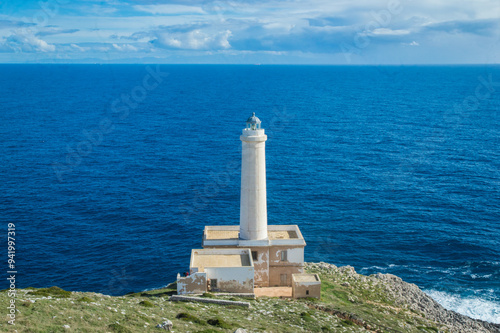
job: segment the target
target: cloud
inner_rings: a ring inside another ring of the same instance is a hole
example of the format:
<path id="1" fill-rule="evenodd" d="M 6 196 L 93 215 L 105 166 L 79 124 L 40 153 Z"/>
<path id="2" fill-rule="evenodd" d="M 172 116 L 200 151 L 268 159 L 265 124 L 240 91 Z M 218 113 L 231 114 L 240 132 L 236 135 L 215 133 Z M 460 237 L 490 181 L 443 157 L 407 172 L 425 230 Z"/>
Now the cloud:
<path id="1" fill-rule="evenodd" d="M 155 46 L 161 48 L 174 49 L 197 50 L 218 50 L 231 48 L 231 44 L 229 43 L 229 39 L 232 34 L 231 30 L 211 31 L 211 29 L 203 29 L 203 26 L 197 25 L 188 25 L 184 26 L 162 27 L 162 29 L 153 32 L 155 39 L 150 42 Z"/>
<path id="2" fill-rule="evenodd" d="M 21 21 L 4 20 L 0 20 L 0 29 L 13 28 L 28 27 L 37 25 L 34 23 L 28 23 Z"/>
<path id="3" fill-rule="evenodd" d="M 146 12 L 155 15 L 159 14 L 162 15 L 168 15 L 191 14 L 205 14 L 205 12 L 202 8 L 198 7 L 182 5 L 165 4 L 161 5 L 137 5 L 133 6 L 134 10 L 142 12 Z"/>
<path id="4" fill-rule="evenodd" d="M 429 32 L 445 32 L 451 34 L 473 34 L 481 36 L 491 36 L 498 32 L 500 25 L 499 19 L 481 19 L 479 20 L 462 20 L 448 21 L 436 23 L 429 24 L 424 27 L 424 31 Z"/>
<path id="5" fill-rule="evenodd" d="M 410 33 L 410 31 L 408 30 L 395 30 L 384 28 L 376 28 L 378 29 L 374 29 L 369 35 L 397 35 L 395 36 L 402 35 L 406 35 Z"/>
<path id="6" fill-rule="evenodd" d="M 418 42 L 414 41 L 410 42 L 412 43 L 402 43 L 402 45 L 411 46 L 420 46 L 420 44 Z"/>
<path id="7" fill-rule="evenodd" d="M 49 44 L 45 41 L 36 37 L 32 32 L 22 33 L 18 33 L 16 32 L 6 38 L 6 41 L 2 45 L 1 51 L 6 52 L 29 52 L 27 53 L 36 52 L 53 52 L 57 49 L 55 45 Z"/>
<path id="8" fill-rule="evenodd" d="M 0 40 L 0 52 L 53 52 L 56 48 L 59 54 L 69 53 L 77 57 L 80 52 L 103 58 L 111 54 L 118 57 L 140 57 L 142 53 L 154 53 L 158 55 L 173 55 L 200 58 L 223 54 L 246 55 L 245 62 L 257 54 L 263 54 L 292 59 L 293 53 L 312 63 L 316 59 L 343 59 L 341 45 L 348 44 L 366 59 L 381 59 L 400 54 L 411 55 L 412 62 L 419 57 L 426 58 L 425 53 L 433 54 L 432 61 L 446 62 L 445 58 L 471 60 L 457 56 L 457 50 L 465 49 L 472 42 L 477 46 L 475 58 L 480 59 L 480 54 L 498 54 L 498 38 L 500 30 L 500 22 L 496 16 L 500 7 L 497 0 L 485 0 L 474 2 L 462 0 L 457 4 L 442 0 L 401 1 L 398 13 L 389 12 L 389 2 L 336 0 L 91 0 L 74 2 L 60 7 L 57 16 L 51 17 L 50 26 L 42 26 L 23 22 L 28 14 L 19 17 L 0 15 L 0 32 L 7 36 Z M 33 35 L 13 36 L 11 30 L 34 30 Z"/>
<path id="9" fill-rule="evenodd" d="M 320 27 L 331 26 L 343 26 L 348 25 L 351 23 L 348 19 L 340 17 L 317 17 L 315 18 L 308 18 L 307 20 L 310 26 Z"/>
<path id="10" fill-rule="evenodd" d="M 130 44 L 122 44 L 120 45 L 114 44 L 111 45 L 115 48 L 113 49 L 115 49 L 122 52 L 135 52 L 139 50 L 134 46 Z"/>
<path id="11" fill-rule="evenodd" d="M 74 33 L 80 31 L 79 29 L 63 29 L 52 27 L 48 28 L 50 29 L 46 29 L 46 28 L 36 33 L 36 36 L 40 36 L 41 37 L 50 35 L 63 34 L 69 34 Z"/>
<path id="12" fill-rule="evenodd" d="M 86 48 L 81 47 L 75 44 L 71 44 L 70 46 L 74 49 L 81 52 L 85 52 L 86 50 Z"/>

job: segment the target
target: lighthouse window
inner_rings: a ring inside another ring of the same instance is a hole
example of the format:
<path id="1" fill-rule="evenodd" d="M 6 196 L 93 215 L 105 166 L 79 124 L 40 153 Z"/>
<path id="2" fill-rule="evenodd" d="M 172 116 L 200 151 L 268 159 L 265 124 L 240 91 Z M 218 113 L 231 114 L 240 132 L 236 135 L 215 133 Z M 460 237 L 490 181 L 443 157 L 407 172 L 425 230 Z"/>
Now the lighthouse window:
<path id="1" fill-rule="evenodd" d="M 287 250 L 283 250 L 282 252 L 281 250 L 281 261 L 287 261 Z"/>
<path id="2" fill-rule="evenodd" d="M 252 258 L 254 261 L 258 260 L 258 252 L 256 251 L 252 251 Z"/>
<path id="3" fill-rule="evenodd" d="M 306 295 L 309 295 L 309 290 L 306 290 Z"/>

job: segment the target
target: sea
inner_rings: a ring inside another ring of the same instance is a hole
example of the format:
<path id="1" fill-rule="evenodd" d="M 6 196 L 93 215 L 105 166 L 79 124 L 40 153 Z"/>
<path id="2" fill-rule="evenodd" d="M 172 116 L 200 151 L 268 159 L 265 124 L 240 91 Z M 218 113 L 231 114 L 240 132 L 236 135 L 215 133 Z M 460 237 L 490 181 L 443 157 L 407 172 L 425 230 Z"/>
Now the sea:
<path id="1" fill-rule="evenodd" d="M 15 230 L 15 254 L 16 288 L 57 286 L 70 291 L 89 291 L 115 295 L 164 287 L 188 269 L 191 249 L 200 248 L 204 225 L 238 225 L 241 155 L 240 135 L 247 118 L 255 112 L 268 136 L 266 145 L 268 224 L 298 224 L 306 240 L 305 261 L 353 266 L 359 274 L 391 273 L 419 286 L 444 307 L 475 318 L 500 324 L 500 66 L 491 65 L 461 66 L 299 66 L 277 65 L 199 65 L 1 64 L 0 69 L 0 207 L 4 276 L 9 275 L 7 229 Z M 4 277 L 3 288 L 10 287 Z"/>

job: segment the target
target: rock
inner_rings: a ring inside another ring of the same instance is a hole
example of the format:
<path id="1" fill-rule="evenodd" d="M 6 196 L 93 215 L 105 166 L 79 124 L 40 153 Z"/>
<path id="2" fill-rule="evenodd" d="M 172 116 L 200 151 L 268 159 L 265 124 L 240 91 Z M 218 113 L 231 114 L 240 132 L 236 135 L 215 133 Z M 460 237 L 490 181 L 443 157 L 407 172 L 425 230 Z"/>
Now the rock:
<path id="1" fill-rule="evenodd" d="M 340 284 L 342 285 L 341 286 L 347 287 L 351 287 L 350 286 L 349 282 L 344 282 Z"/>
<path id="2" fill-rule="evenodd" d="M 446 309 L 425 293 L 416 285 L 405 282 L 400 278 L 391 274 L 383 274 L 379 273 L 374 276 L 381 281 L 380 285 L 384 287 L 388 295 L 390 295 L 398 306 L 420 312 L 424 314 L 426 318 L 450 327 L 453 332 L 469 333 L 492 332 L 500 332 L 500 325 L 473 319 L 468 317 Z"/>
<path id="3" fill-rule="evenodd" d="M 240 328 L 236 329 L 233 333 L 245 333 L 249 332 L 245 329 Z"/>
<path id="4" fill-rule="evenodd" d="M 63 328 L 66 329 L 70 329 L 70 326 L 68 325 L 63 325 Z"/>
<path id="5" fill-rule="evenodd" d="M 172 327 L 173 329 L 173 324 L 170 320 L 166 320 L 165 322 L 164 320 L 162 324 L 158 324 L 156 327 L 156 328 L 160 328 L 166 330 L 171 331 Z"/>

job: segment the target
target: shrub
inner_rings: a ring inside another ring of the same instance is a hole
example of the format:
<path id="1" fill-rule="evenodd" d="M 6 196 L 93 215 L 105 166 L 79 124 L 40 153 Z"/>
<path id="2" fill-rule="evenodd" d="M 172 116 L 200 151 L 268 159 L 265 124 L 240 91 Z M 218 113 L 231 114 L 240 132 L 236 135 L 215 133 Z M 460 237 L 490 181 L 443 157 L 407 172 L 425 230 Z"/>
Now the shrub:
<path id="1" fill-rule="evenodd" d="M 206 323 L 202 320 L 193 315 L 192 315 L 188 313 L 180 313 L 175 317 L 178 319 L 180 319 L 186 321 L 195 323 L 201 325 L 206 325 Z"/>
<path id="2" fill-rule="evenodd" d="M 308 321 L 313 321 L 314 319 L 310 314 L 306 312 L 302 312 L 300 315 L 303 320 Z"/>
<path id="3" fill-rule="evenodd" d="M 44 288 L 32 291 L 29 292 L 30 295 L 41 296 L 42 296 L 49 297 L 47 296 L 62 298 L 68 298 L 71 296 L 71 292 L 67 291 L 55 286 L 48 288 Z"/>
<path id="4" fill-rule="evenodd" d="M 231 327 L 231 325 L 230 325 L 221 319 L 219 318 L 213 318 L 215 319 L 211 319 L 207 320 L 207 323 L 213 326 L 225 329 L 230 329 Z"/>
<path id="5" fill-rule="evenodd" d="M 351 326 L 355 324 L 351 321 L 349 320 L 342 320 L 341 323 L 343 326 Z"/>
<path id="6" fill-rule="evenodd" d="M 108 325 L 108 328 L 112 330 L 113 332 L 120 333 L 131 333 L 131 331 L 123 326 L 119 324 L 116 323 Z"/>
<path id="7" fill-rule="evenodd" d="M 151 302 L 147 300 L 145 300 L 140 302 L 139 301 L 139 305 L 141 305 L 145 307 L 154 307 L 154 304 Z"/>
<path id="8" fill-rule="evenodd" d="M 90 303 L 94 301 L 90 298 L 86 296 L 80 298 L 76 301 L 81 302 L 83 302 Z"/>
<path id="9" fill-rule="evenodd" d="M 20 304 L 25 307 L 29 307 L 33 304 L 29 301 L 24 301 Z"/>

